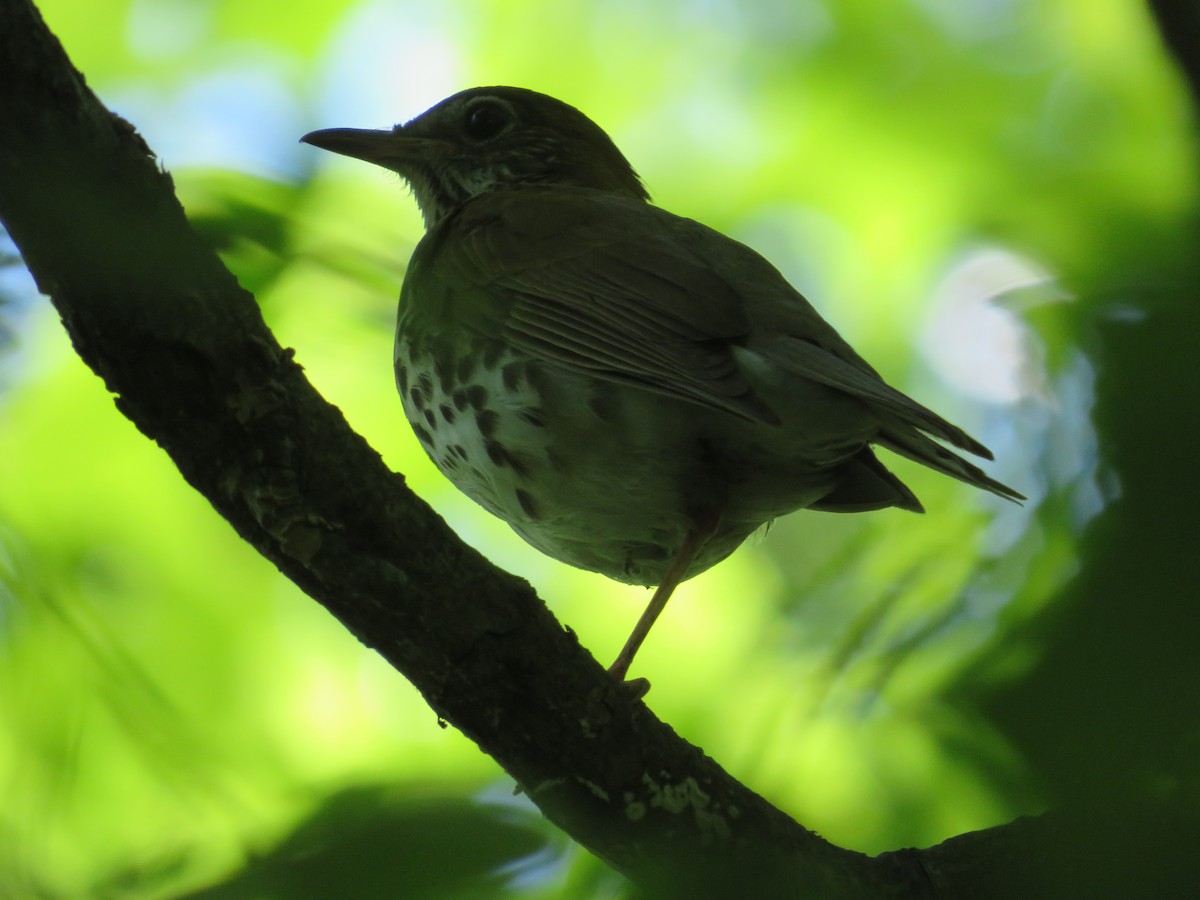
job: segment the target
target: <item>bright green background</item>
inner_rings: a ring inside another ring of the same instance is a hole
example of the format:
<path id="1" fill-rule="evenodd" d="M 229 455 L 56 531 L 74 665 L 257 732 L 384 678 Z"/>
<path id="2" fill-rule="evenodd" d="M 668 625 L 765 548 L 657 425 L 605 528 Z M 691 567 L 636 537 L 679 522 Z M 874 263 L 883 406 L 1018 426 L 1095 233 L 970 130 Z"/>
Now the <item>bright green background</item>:
<path id="1" fill-rule="evenodd" d="M 138 127 L 175 176 L 182 200 L 319 388 L 469 543 L 531 582 L 602 661 L 614 655 L 647 595 L 542 558 L 449 486 L 425 459 L 403 421 L 390 370 L 393 300 L 421 223 L 396 177 L 295 143 L 318 126 L 390 126 L 464 86 L 502 82 L 540 89 L 582 108 L 615 137 L 662 206 L 722 229 L 766 253 L 886 377 L 981 437 L 999 457 L 989 471 L 1031 497 L 1021 509 L 896 460 L 930 514 L 794 515 L 679 592 L 638 661 L 654 710 L 755 790 L 834 842 L 869 852 L 929 843 L 1037 810 L 1055 794 L 1055 775 L 998 697 L 1020 697 L 1055 638 L 1060 591 L 1088 566 L 1080 543 L 1087 527 L 1119 528 L 1128 473 L 1109 465 L 1092 418 L 1097 374 L 1105 372 L 1096 321 L 1138 323 L 1188 272 L 1196 188 L 1189 102 L 1142 6 L 1133 0 L 834 2 L 550 2 L 344 3 L 310 0 L 44 0 L 44 16 L 99 96 Z M 10 271 L 1 285 L 10 301 L 0 431 L 0 896 L 168 896 L 228 877 L 214 896 L 363 896 L 608 896 L 619 882 L 544 827 L 493 763 L 437 720 L 408 685 L 242 543 L 115 408 L 100 383 L 75 357 L 50 307 Z"/>

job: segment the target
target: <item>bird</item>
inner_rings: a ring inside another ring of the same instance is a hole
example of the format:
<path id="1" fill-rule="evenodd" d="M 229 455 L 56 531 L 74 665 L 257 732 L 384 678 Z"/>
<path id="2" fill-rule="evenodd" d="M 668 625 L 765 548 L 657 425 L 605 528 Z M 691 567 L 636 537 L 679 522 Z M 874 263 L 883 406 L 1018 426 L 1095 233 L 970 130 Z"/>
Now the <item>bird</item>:
<path id="1" fill-rule="evenodd" d="M 620 682 L 678 584 L 720 563 L 760 527 L 792 511 L 859 512 L 893 508 L 923 513 L 918 497 L 874 454 L 875 445 L 1016 503 L 1026 498 L 944 445 L 990 460 L 991 452 L 967 433 L 886 383 L 763 255 L 711 228 L 654 206 L 641 179 L 607 133 L 577 108 L 540 92 L 496 85 L 459 91 L 405 124 L 388 129 L 330 128 L 307 133 L 301 142 L 389 169 L 407 181 L 426 226 L 408 265 L 400 293 L 394 353 L 395 378 L 405 415 L 425 452 L 454 485 L 551 558 L 655 591 L 609 672 Z"/>

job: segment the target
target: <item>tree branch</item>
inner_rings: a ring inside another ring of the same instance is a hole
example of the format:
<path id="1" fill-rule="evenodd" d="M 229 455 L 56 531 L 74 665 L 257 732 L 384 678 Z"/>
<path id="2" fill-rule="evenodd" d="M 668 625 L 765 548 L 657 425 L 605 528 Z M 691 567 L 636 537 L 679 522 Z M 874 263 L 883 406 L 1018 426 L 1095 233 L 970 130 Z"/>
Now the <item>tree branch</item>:
<path id="1" fill-rule="evenodd" d="M 554 619 L 527 584 L 495 568 L 461 542 L 317 393 L 267 329 L 252 299 L 189 227 L 168 176 L 133 127 L 102 107 L 28 0 L 0 0 L 0 216 L 43 292 L 51 297 L 80 356 L 103 378 L 122 413 L 169 454 L 189 483 L 206 497 L 243 538 L 412 682 L 439 716 L 463 731 L 502 766 L 555 824 L 650 892 L 693 897 L 1012 897 L 1011 859 L 1030 857 L 1042 843 L 1038 825 L 1022 822 L 955 839 L 929 851 L 901 851 L 874 858 L 833 846 L 794 822 L 734 779 L 626 694 Z"/>
<path id="2" fill-rule="evenodd" d="M 461 729 L 506 769 L 553 822 L 635 881 L 652 885 L 673 860 L 687 863 L 670 877 L 738 870 L 737 858 L 749 855 L 795 888 L 808 884 L 817 896 L 833 897 L 875 886 L 886 867 L 822 841 L 742 786 L 616 686 L 523 582 L 498 570 L 461 542 L 316 392 L 266 328 L 253 301 L 189 227 L 167 175 L 132 126 L 102 108 L 28 1 L 0 0 L 0 122 L 0 215 L 43 292 L 51 297 L 80 356 L 103 378 L 122 413 L 169 454 L 191 486 L 203 493 L 244 539 L 414 683 L 438 715 Z"/>

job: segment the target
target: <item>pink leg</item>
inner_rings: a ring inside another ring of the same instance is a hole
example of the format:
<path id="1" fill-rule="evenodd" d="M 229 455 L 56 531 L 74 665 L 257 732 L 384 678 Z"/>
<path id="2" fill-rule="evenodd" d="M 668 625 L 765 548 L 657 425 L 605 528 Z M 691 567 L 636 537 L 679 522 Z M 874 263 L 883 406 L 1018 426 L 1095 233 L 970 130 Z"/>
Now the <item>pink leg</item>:
<path id="1" fill-rule="evenodd" d="M 684 578 L 700 550 L 716 529 L 718 519 L 714 516 L 710 521 L 698 526 L 689 531 L 682 545 L 670 564 L 663 578 L 614 663 L 607 670 L 617 680 L 624 680 L 635 656 L 677 586 Z"/>

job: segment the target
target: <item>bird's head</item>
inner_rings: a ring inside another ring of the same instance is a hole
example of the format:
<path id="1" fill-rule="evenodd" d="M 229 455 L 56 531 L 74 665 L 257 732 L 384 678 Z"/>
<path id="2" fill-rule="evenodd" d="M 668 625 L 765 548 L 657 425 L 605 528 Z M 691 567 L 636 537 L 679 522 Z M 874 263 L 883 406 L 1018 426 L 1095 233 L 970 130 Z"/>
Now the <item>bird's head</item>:
<path id="1" fill-rule="evenodd" d="M 645 201 L 649 197 L 638 176 L 606 133 L 576 108 L 543 94 L 514 87 L 482 87 L 459 92 L 407 123 L 388 130 L 337 128 L 313 131 L 300 140 L 329 151 L 371 162 L 396 172 L 408 180 L 429 228 L 459 205 L 478 194 L 520 184 L 546 184 L 595 189 Z"/>

